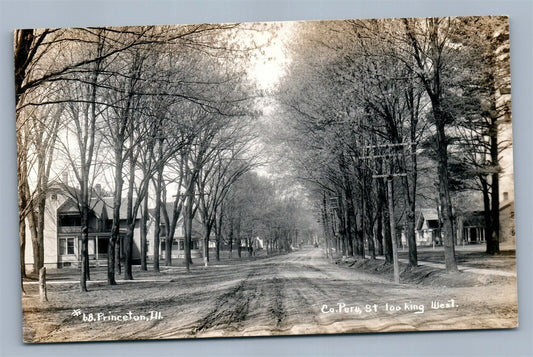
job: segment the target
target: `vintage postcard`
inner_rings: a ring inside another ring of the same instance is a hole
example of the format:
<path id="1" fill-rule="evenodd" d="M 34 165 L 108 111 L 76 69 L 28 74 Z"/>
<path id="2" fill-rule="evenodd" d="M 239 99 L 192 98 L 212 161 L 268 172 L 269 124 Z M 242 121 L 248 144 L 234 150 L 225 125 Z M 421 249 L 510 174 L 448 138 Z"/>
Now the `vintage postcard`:
<path id="1" fill-rule="evenodd" d="M 21 29 L 14 31 L 16 115 L 23 337 L 25 343 L 354 333 L 513 328 L 518 326 L 514 215 L 509 23 L 505 16 L 459 17 L 73 28 Z"/>

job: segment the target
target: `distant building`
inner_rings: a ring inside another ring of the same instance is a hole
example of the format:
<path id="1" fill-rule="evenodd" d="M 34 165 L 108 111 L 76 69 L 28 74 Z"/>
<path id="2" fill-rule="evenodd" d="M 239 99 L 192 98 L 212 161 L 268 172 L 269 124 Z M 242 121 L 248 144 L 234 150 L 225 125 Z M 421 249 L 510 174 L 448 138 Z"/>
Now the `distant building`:
<path id="1" fill-rule="evenodd" d="M 183 215 L 180 216 L 176 224 L 176 227 L 172 241 L 172 247 L 171 249 L 172 259 L 184 258 L 184 244 L 185 234 L 183 222 Z M 203 228 L 201 223 L 197 218 L 193 219 L 191 238 L 192 242 L 191 249 L 191 257 L 201 257 L 203 250 L 203 237 L 202 232 Z M 154 209 L 148 209 L 150 219 L 148 229 L 148 246 L 147 253 L 149 258 L 153 260 L 154 252 L 154 239 L 155 229 L 154 218 L 156 210 Z M 160 228 L 160 245 L 159 249 L 160 259 L 166 259 L 167 250 L 166 243 L 166 238 L 169 231 L 163 218 L 163 213 L 161 213 Z M 167 203 L 166 209 L 171 220 L 173 210 L 172 203 Z M 214 247 L 214 242 L 210 242 L 210 248 Z"/>
<path id="2" fill-rule="evenodd" d="M 457 240 L 457 244 L 475 244 L 482 243 L 486 242 L 486 231 L 484 213 L 483 211 L 474 211 L 470 212 L 466 212 L 461 214 L 456 217 Z"/>
<path id="3" fill-rule="evenodd" d="M 429 246 L 434 244 L 438 245 L 441 241 L 440 228 L 439 219 L 437 209 L 425 208 L 418 211 L 416 215 L 415 228 L 415 236 L 417 245 L 424 246 Z"/>

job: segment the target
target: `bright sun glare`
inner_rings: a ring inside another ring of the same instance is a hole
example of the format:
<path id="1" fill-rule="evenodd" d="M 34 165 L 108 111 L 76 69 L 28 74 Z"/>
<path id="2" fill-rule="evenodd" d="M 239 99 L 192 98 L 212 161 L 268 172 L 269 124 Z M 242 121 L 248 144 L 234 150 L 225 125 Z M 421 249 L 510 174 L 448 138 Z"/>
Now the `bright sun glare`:
<path id="1" fill-rule="evenodd" d="M 270 32 L 265 32 L 257 35 L 258 42 L 266 41 L 271 37 L 271 43 L 263 49 L 263 55 L 257 58 L 254 62 L 251 69 L 251 75 L 258 85 L 259 89 L 266 90 L 272 89 L 276 87 L 284 73 L 285 68 L 289 61 L 284 48 L 286 39 L 291 35 L 292 23 L 287 22 L 279 24 L 280 27 L 275 30 L 275 35 Z"/>

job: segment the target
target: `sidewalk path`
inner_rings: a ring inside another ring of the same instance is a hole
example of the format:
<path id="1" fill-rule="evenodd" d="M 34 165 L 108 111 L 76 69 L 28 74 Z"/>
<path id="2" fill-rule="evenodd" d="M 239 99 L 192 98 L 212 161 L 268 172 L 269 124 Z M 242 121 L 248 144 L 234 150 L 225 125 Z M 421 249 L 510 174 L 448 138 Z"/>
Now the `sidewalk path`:
<path id="1" fill-rule="evenodd" d="M 117 279 L 116 282 L 119 283 L 134 283 L 157 282 L 167 282 L 167 283 L 172 281 L 172 279 L 139 279 L 129 280 Z M 81 282 L 78 280 L 46 280 L 46 284 L 78 284 Z M 87 280 L 87 284 L 103 283 L 107 283 L 107 280 Z M 23 285 L 35 285 L 39 284 L 39 281 L 25 281 Z"/>

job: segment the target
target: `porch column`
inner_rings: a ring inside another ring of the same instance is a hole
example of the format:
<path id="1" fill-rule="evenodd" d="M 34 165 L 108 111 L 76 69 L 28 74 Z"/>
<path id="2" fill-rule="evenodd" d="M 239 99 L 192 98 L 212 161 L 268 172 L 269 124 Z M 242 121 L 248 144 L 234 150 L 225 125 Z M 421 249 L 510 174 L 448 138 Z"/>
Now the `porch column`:
<path id="1" fill-rule="evenodd" d="M 99 249 L 98 248 L 99 244 L 98 243 L 99 237 L 97 236 L 95 236 L 95 254 L 97 266 L 98 266 L 98 262 L 99 258 L 98 253 Z"/>
<path id="2" fill-rule="evenodd" d="M 458 217 L 457 222 L 457 244 L 461 244 L 461 242 L 464 246 L 464 239 L 463 235 L 464 231 L 463 226 L 463 219 L 462 217 Z"/>

